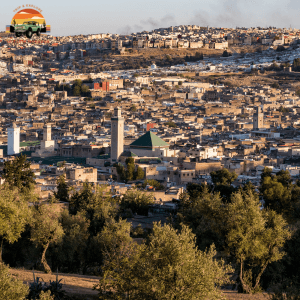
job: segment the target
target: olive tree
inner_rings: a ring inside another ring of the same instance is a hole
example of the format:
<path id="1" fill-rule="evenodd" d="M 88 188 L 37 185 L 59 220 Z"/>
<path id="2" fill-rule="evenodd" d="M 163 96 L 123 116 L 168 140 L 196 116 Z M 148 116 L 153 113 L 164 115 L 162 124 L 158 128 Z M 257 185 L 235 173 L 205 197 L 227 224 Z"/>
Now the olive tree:
<path id="1" fill-rule="evenodd" d="M 259 288 L 260 279 L 268 264 L 279 260 L 284 256 L 283 247 L 285 242 L 290 236 L 290 232 L 285 221 L 282 216 L 273 211 L 262 209 L 258 199 L 251 193 L 244 196 L 240 193 L 235 193 L 231 198 L 231 202 L 224 211 L 224 215 L 226 222 L 226 249 L 234 258 L 239 267 L 239 278 L 242 290 L 247 293 L 251 293 L 255 291 Z M 258 270 L 254 274 L 254 267 Z M 246 269 L 246 263 L 249 268 Z"/>
<path id="2" fill-rule="evenodd" d="M 205 239 L 208 241 L 214 240 L 220 250 L 225 251 L 229 257 L 235 264 L 238 277 L 238 283 L 239 291 L 250 293 L 258 290 L 261 277 L 268 265 L 273 262 L 280 260 L 284 254 L 283 247 L 285 242 L 290 236 L 290 232 L 288 228 L 287 223 L 282 216 L 271 210 L 265 209 L 260 205 L 258 195 L 250 189 L 245 191 L 241 190 L 231 195 L 229 203 L 224 203 L 219 194 L 204 193 L 193 205 L 192 208 L 183 209 L 178 215 L 177 219 L 191 226 L 199 241 Z"/>
<path id="3" fill-rule="evenodd" d="M 103 273 L 98 285 L 96 287 L 99 292 L 100 299 L 120 299 L 125 296 L 128 299 L 158 299 L 165 300 L 180 299 L 184 300 L 197 299 L 221 299 L 222 297 L 219 287 L 228 281 L 226 273 L 230 271 L 230 267 L 226 267 L 222 261 L 218 261 L 214 258 L 216 253 L 213 247 L 209 250 L 205 252 L 199 251 L 195 245 L 195 236 L 188 227 L 184 226 L 180 233 L 169 225 L 162 226 L 159 224 L 155 224 L 149 240 L 146 244 L 138 245 L 131 241 L 125 241 L 112 251 L 108 252 L 103 267 Z"/>
<path id="4" fill-rule="evenodd" d="M 0 261 L 2 261 L 2 253 L 3 241 L 11 243 L 17 241 L 21 234 L 25 229 L 25 227 L 28 221 L 29 215 L 28 203 L 24 200 L 24 196 L 20 194 L 16 188 L 11 189 L 7 184 L 0 186 Z"/>
<path id="5" fill-rule="evenodd" d="M 16 279 L 11 276 L 9 272 L 9 268 L 5 265 L 2 263 L 0 263 L 0 290 L 1 300 L 24 300 L 26 297 L 28 293 L 28 286 L 22 283 L 22 281 Z"/>
<path id="6" fill-rule="evenodd" d="M 63 228 L 59 221 L 59 218 L 61 214 L 59 207 L 52 205 L 41 205 L 36 209 L 34 213 L 34 217 L 32 222 L 31 235 L 31 240 L 37 245 L 42 246 L 43 250 L 41 260 L 43 266 L 46 273 L 51 273 L 51 269 L 47 262 L 46 257 L 46 252 L 50 244 L 60 241 L 64 234 Z"/>

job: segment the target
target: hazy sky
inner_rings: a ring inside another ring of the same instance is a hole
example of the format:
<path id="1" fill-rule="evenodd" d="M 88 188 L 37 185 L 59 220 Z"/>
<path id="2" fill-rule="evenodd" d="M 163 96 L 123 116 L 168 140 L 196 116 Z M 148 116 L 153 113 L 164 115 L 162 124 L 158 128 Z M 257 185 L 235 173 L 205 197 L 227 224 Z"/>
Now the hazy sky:
<path id="1" fill-rule="evenodd" d="M 183 24 L 188 25 L 192 24 L 206 26 L 230 27 L 243 26 L 247 27 L 256 26 L 268 26 L 300 28 L 300 20 L 299 16 L 300 6 L 300 0 L 200 0 L 150 0 L 146 1 L 138 0 L 110 0 L 106 1 L 94 0 L 83 0 L 79 1 L 61 0 L 42 1 L 34 2 L 6 1 L 2 0 L 0 8 L 0 31 L 5 30 L 5 25 L 9 25 L 14 14 L 13 10 L 20 5 L 27 4 L 32 4 L 41 8 L 47 24 L 51 25 L 51 34 L 56 36 L 63 35 L 88 34 L 93 33 L 121 33 L 125 34 L 138 31 Z"/>

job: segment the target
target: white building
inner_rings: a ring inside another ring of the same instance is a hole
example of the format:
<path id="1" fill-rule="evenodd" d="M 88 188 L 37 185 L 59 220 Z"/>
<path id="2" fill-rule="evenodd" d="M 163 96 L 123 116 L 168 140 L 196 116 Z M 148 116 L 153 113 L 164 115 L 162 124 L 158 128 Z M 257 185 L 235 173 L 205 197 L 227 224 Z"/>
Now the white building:
<path id="1" fill-rule="evenodd" d="M 12 155 L 19 154 L 20 152 L 20 128 L 15 125 L 14 123 L 12 128 L 8 128 L 8 146 L 7 153 L 8 155 Z"/>
<path id="2" fill-rule="evenodd" d="M 197 145 L 197 149 L 190 150 L 189 153 L 190 155 L 195 157 L 199 157 L 202 159 L 217 158 L 219 157 L 218 152 L 218 148 L 217 146 L 209 147 L 202 147 L 199 145 Z"/>

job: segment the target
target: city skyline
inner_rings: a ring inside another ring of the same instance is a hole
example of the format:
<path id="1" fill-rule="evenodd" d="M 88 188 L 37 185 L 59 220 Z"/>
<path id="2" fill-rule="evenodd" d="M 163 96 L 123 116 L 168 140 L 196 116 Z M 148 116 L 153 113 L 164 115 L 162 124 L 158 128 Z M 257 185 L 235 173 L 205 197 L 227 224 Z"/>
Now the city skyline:
<path id="1" fill-rule="evenodd" d="M 5 8 L 1 7 L 0 22 L 13 19 L 5 34 L 0 34 L 0 261 L 0 295 L 7 295 L 6 299 L 28 299 L 33 295 L 54 299 L 51 295 L 68 299 L 152 299 L 241 299 L 241 292 L 249 300 L 296 298 L 300 293 L 300 226 L 300 28 L 300 24 L 294 22 L 298 4 L 290 0 L 285 4 L 240 0 L 188 1 L 119 2 L 99 3 L 89 0 L 79 3 L 53 1 L 50 6 L 20 3 L 2 18 Z M 40 279 L 41 288 L 36 294 L 34 269 Z M 45 17 L 46 26 L 37 26 L 35 21 Z M 51 28 L 51 35 L 39 35 Z M 19 19 L 28 23 L 17 26 Z"/>
<path id="2" fill-rule="evenodd" d="M 240 26 L 249 27 L 260 26 L 264 27 L 269 26 L 299 28 L 300 24 L 297 13 L 300 7 L 300 3 L 293 0 L 281 2 L 268 0 L 261 2 L 256 0 L 250 1 L 225 0 L 227 1 L 215 0 L 211 1 L 205 0 L 200 3 L 195 0 L 191 0 L 187 3 L 182 1 L 175 0 L 175 1 L 168 0 L 162 1 L 155 0 L 141 5 L 139 1 L 135 0 L 124 2 L 117 0 L 106 3 L 105 4 L 92 0 L 84 2 L 84 6 L 80 3 L 68 1 L 60 2 L 55 0 L 50 3 L 31 3 L 37 5 L 41 8 L 46 21 L 52 28 L 51 34 L 55 36 L 100 33 L 109 33 L 128 34 L 139 31 L 150 30 L 161 27 L 175 26 L 183 24 L 219 27 L 233 27 Z M 6 3 L 2 5 L 0 15 L 0 27 L 2 31 L 9 24 L 14 14 L 13 10 L 19 6 L 28 3 L 24 2 L 9 4 Z"/>

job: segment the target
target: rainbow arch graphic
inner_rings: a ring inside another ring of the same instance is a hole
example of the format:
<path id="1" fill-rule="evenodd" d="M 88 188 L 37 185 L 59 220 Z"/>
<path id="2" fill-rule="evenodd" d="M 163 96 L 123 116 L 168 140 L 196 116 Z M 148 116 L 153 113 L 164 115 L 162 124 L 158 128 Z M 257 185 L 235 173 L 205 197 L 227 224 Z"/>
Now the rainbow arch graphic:
<path id="1" fill-rule="evenodd" d="M 11 25 L 6 25 L 6 31 L 7 33 L 14 32 L 14 26 L 23 24 L 25 22 L 30 21 L 34 21 L 40 24 L 41 28 L 42 28 L 41 32 L 44 33 L 50 33 L 51 29 L 51 26 L 46 24 L 46 22 L 44 16 L 38 11 L 34 9 L 28 8 L 19 11 L 15 14 L 11 21 Z"/>

